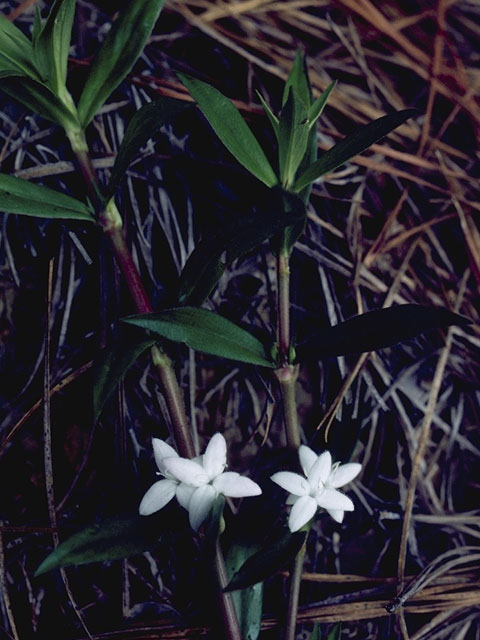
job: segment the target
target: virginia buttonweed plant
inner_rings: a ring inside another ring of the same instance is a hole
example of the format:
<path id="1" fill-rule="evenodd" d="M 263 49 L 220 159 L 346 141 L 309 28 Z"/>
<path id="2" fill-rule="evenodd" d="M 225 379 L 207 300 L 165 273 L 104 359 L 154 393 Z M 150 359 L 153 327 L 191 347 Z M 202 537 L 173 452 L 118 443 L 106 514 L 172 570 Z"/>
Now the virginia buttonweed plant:
<path id="1" fill-rule="evenodd" d="M 262 610 L 259 584 L 291 560 L 293 567 L 284 637 L 294 639 L 300 578 L 307 532 L 317 511 L 327 511 L 339 523 L 355 503 L 339 489 L 359 475 L 359 462 L 333 462 L 329 452 L 314 451 L 303 443 L 296 402 L 296 383 L 302 356 L 291 333 L 290 260 L 296 243 L 304 231 L 311 184 L 337 168 L 415 115 L 412 109 L 391 113 L 363 126 L 317 158 L 316 126 L 335 84 L 318 97 L 312 95 L 305 58 L 299 51 L 284 87 L 279 114 L 274 112 L 262 95 L 258 95 L 274 135 L 275 147 L 265 151 L 234 104 L 217 89 L 188 74 L 177 74 L 218 137 L 238 163 L 266 187 L 268 196 L 258 215 L 235 219 L 199 242 L 181 270 L 176 304 L 168 308 L 153 308 L 123 234 L 123 218 L 114 197 L 136 152 L 163 125 L 171 122 L 187 105 L 179 100 L 163 99 L 144 105 L 130 121 L 106 186 L 98 181 L 87 142 L 86 129 L 114 90 L 128 74 L 144 48 L 162 9 L 163 0 L 131 0 L 116 18 L 94 60 L 77 103 L 68 89 L 68 58 L 76 0 L 55 0 L 45 19 L 37 9 L 32 36 L 28 38 L 13 23 L 0 16 L 0 89 L 36 114 L 63 128 L 85 183 L 87 196 L 82 200 L 12 176 L 0 174 L 0 208 L 3 212 L 93 224 L 107 237 L 137 312 L 121 322 L 137 327 L 136 337 L 128 343 L 107 346 L 97 363 L 93 391 L 94 420 L 98 419 L 120 380 L 141 354 L 149 350 L 161 383 L 169 420 L 169 443 L 153 437 L 153 453 L 161 478 L 137 498 L 142 521 L 163 508 L 174 498 L 187 512 L 192 535 L 206 543 L 198 548 L 212 555 L 225 638 L 239 640 L 258 636 Z M 232 552 L 221 539 L 225 526 L 235 529 L 235 513 L 229 505 L 238 499 L 262 500 L 265 487 L 227 467 L 227 446 L 219 425 L 201 457 L 195 446 L 169 349 L 172 341 L 217 357 L 259 367 L 263 376 L 273 376 L 278 382 L 284 409 L 285 441 L 290 450 L 298 452 L 304 476 L 280 467 L 271 478 L 290 494 L 288 526 L 285 505 L 279 501 L 276 542 L 262 548 L 263 535 L 253 542 L 251 532 L 242 544 L 242 529 L 235 530 L 236 547 Z M 268 239 L 276 261 L 276 306 L 271 311 L 271 325 L 276 327 L 274 338 L 261 340 L 254 332 L 203 307 L 227 268 L 238 258 L 257 249 Z M 406 305 L 397 308 L 372 311 L 319 333 L 303 348 L 315 350 L 320 358 L 369 351 L 415 336 L 427 329 L 465 322 L 461 317 L 442 309 Z M 134 520 L 81 530 L 57 546 L 37 570 L 37 574 L 70 564 L 118 558 L 144 549 L 128 542 L 138 520 Z M 231 556 L 237 571 L 228 585 L 223 555 Z M 247 608 L 239 606 L 238 591 L 245 589 L 251 599 Z M 119 553 L 119 537 L 124 543 Z"/>

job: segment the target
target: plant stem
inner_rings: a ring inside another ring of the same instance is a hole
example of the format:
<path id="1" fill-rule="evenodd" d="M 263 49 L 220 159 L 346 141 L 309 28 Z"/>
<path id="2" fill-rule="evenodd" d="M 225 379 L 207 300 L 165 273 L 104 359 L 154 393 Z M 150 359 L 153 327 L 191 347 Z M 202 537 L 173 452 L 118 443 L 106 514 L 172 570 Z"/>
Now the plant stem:
<path id="1" fill-rule="evenodd" d="M 278 252 L 277 261 L 277 340 L 280 366 L 275 370 L 275 374 L 280 384 L 283 402 L 287 447 L 297 451 L 301 444 L 296 397 L 296 388 L 299 366 L 291 363 L 290 308 L 290 251 L 284 244 Z M 305 543 L 296 557 L 290 573 L 290 581 L 286 620 L 284 634 L 284 640 L 295 640 L 296 634 L 296 625 L 299 596 L 305 551 Z"/>
<path id="2" fill-rule="evenodd" d="M 280 365 L 285 366 L 289 364 L 290 358 L 289 356 L 290 348 L 290 277 L 289 252 L 282 248 L 277 257 L 277 335 Z"/>
<path id="3" fill-rule="evenodd" d="M 284 636 L 284 640 L 295 640 L 296 634 L 296 625 L 302 574 L 306 549 L 306 542 L 305 542 L 295 558 L 290 574 L 289 596 L 288 603 Z"/>
<path id="4" fill-rule="evenodd" d="M 66 131 L 77 160 L 91 199 L 99 214 L 98 220 L 103 231 L 110 241 L 117 262 L 122 273 L 133 300 L 138 313 L 150 313 L 153 309 L 147 293 L 141 279 L 140 274 L 125 239 L 122 219 L 113 199 L 105 203 L 90 156 L 83 130 Z M 172 425 L 176 444 L 180 455 L 184 457 L 194 457 L 196 453 L 187 418 L 181 391 L 170 359 L 160 346 L 155 346 L 151 351 L 153 362 L 160 378 Z"/>
<path id="5" fill-rule="evenodd" d="M 232 596 L 230 593 L 226 593 L 221 590 L 227 585 L 228 579 L 223 554 L 219 542 L 217 542 L 216 549 L 215 566 L 219 589 L 219 602 L 225 635 L 226 640 L 242 640 L 241 632 Z"/>
<path id="6" fill-rule="evenodd" d="M 152 361 L 155 365 L 163 387 L 163 391 L 165 399 L 167 405 L 178 450 L 180 456 L 190 458 L 196 457 L 196 453 L 191 433 L 187 426 L 188 422 L 186 416 L 185 407 L 182 395 L 172 363 L 167 354 L 157 345 L 151 348 Z"/>
<path id="7" fill-rule="evenodd" d="M 296 398 L 296 383 L 298 376 L 298 365 L 286 365 L 275 370 L 275 375 L 279 381 L 282 394 L 285 424 L 286 439 L 288 448 L 293 450 L 297 450 L 301 444 L 297 409 Z"/>
<path id="8" fill-rule="evenodd" d="M 139 313 L 150 313 L 153 309 L 147 293 L 143 285 L 138 269 L 128 248 L 123 230 L 122 219 L 113 199 L 105 204 L 88 149 L 83 132 L 72 134 L 67 133 L 75 153 L 91 199 L 99 215 L 99 222 L 105 234 L 109 238 L 118 264 Z M 171 422 L 178 451 L 181 457 L 193 458 L 197 454 L 189 427 L 183 398 L 171 360 L 159 345 L 155 345 L 151 350 L 152 361 L 156 368 L 160 379 Z M 215 566 L 219 587 L 219 604 L 226 640 L 242 640 L 239 624 L 231 594 L 222 591 L 228 580 L 222 552 L 219 544 L 217 544 Z"/>
<path id="9" fill-rule="evenodd" d="M 280 384 L 283 402 L 286 433 L 287 446 L 292 449 L 297 449 L 300 445 L 300 436 L 295 392 L 296 382 L 298 375 L 298 366 L 290 363 L 291 342 L 290 331 L 290 252 L 285 246 L 279 250 L 277 257 L 277 339 L 280 367 L 274 371 Z"/>

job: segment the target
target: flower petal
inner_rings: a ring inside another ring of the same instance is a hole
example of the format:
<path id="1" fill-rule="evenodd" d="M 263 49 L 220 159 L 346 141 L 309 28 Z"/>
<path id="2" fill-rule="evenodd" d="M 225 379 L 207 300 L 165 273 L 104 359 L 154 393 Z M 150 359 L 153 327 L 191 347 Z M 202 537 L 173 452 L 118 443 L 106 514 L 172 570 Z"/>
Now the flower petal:
<path id="1" fill-rule="evenodd" d="M 217 493 L 213 486 L 207 484 L 196 489 L 192 495 L 188 506 L 190 526 L 196 531 L 197 531 L 210 512 Z"/>
<path id="2" fill-rule="evenodd" d="M 163 464 L 163 460 L 168 457 L 178 457 L 178 453 L 172 447 L 162 440 L 157 438 L 153 438 L 152 443 L 154 456 L 158 469 L 163 473 L 165 470 Z"/>
<path id="3" fill-rule="evenodd" d="M 343 522 L 345 512 L 342 510 L 326 509 L 329 514 L 336 522 L 341 523 Z"/>
<path id="4" fill-rule="evenodd" d="M 196 488 L 190 486 L 183 483 L 178 483 L 176 490 L 176 496 L 177 500 L 182 507 L 188 510 L 191 497 L 196 490 Z"/>
<path id="5" fill-rule="evenodd" d="M 336 469 L 332 472 L 328 480 L 328 485 L 334 488 L 338 488 L 344 486 L 356 477 L 360 473 L 361 469 L 361 465 L 358 463 L 349 463 L 341 465 Z"/>
<path id="6" fill-rule="evenodd" d="M 318 455 L 309 447 L 305 445 L 301 445 L 298 452 L 299 456 L 300 463 L 304 472 L 307 477 L 311 468 L 318 458 Z"/>
<path id="7" fill-rule="evenodd" d="M 209 478 L 203 467 L 195 461 L 179 457 L 171 457 L 163 460 L 163 465 L 168 473 L 181 482 L 194 487 L 199 487 L 209 482 Z"/>
<path id="8" fill-rule="evenodd" d="M 319 489 L 321 484 L 325 484 L 331 472 L 332 464 L 332 459 L 329 451 L 324 451 L 317 459 L 309 471 L 308 478 L 310 485 L 315 491 Z"/>
<path id="9" fill-rule="evenodd" d="M 250 479 L 235 472 L 224 472 L 215 478 L 212 484 L 216 491 L 226 496 L 236 498 L 260 495 L 262 491 L 259 485 Z"/>
<path id="10" fill-rule="evenodd" d="M 305 496 L 310 494 L 310 486 L 307 480 L 300 475 L 292 472 L 284 471 L 282 472 L 278 472 L 272 475 L 271 479 L 285 490 L 297 496 Z"/>
<path id="11" fill-rule="evenodd" d="M 204 454 L 203 455 L 203 466 L 210 479 L 211 480 L 223 472 L 226 465 L 227 448 L 225 439 L 222 434 L 216 433 L 211 439 L 208 444 Z"/>
<path id="12" fill-rule="evenodd" d="M 289 528 L 292 533 L 298 530 L 311 520 L 318 508 L 315 499 L 310 496 L 302 496 L 296 501 L 291 510 L 289 518 Z"/>
<path id="13" fill-rule="evenodd" d="M 177 486 L 178 483 L 174 480 L 168 479 L 163 479 L 153 484 L 147 491 L 143 497 L 139 506 L 139 514 L 145 516 L 149 515 L 161 509 L 174 497 Z"/>
<path id="14" fill-rule="evenodd" d="M 322 507 L 328 510 L 333 510 L 354 511 L 354 505 L 352 500 L 342 493 L 334 489 L 326 489 L 322 492 L 319 492 L 315 497 L 318 506 Z"/>

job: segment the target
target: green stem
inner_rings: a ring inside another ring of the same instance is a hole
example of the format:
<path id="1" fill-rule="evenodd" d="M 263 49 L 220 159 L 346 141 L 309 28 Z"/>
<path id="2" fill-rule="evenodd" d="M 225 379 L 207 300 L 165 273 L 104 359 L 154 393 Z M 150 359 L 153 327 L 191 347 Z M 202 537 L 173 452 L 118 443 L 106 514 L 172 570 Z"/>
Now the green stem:
<path id="1" fill-rule="evenodd" d="M 190 458 L 196 457 L 196 453 L 191 433 L 187 426 L 188 422 L 187 420 L 183 398 L 172 363 L 166 353 L 157 345 L 151 348 L 152 361 L 155 365 L 163 387 L 164 397 L 167 405 L 170 418 L 172 422 L 172 428 L 175 435 L 175 439 L 180 456 Z"/>
<path id="2" fill-rule="evenodd" d="M 299 597 L 303 570 L 304 560 L 306 552 L 306 542 L 305 542 L 296 557 L 290 573 L 290 579 L 288 605 L 286 619 L 284 635 L 284 640 L 295 640 L 296 636 L 296 625 L 299 601 Z"/>
<path id="3" fill-rule="evenodd" d="M 288 365 L 290 360 L 290 320 L 290 274 L 289 253 L 286 249 L 282 249 L 277 256 L 277 335 L 280 364 L 283 366 Z"/>
<path id="4" fill-rule="evenodd" d="M 282 245 L 277 256 L 277 339 L 280 367 L 274 371 L 280 384 L 283 400 L 287 445 L 290 449 L 297 449 L 301 445 L 295 390 L 298 373 L 298 365 L 291 365 L 290 306 L 290 251 Z"/>
<path id="5" fill-rule="evenodd" d="M 301 443 L 296 398 L 296 383 L 298 376 L 298 365 L 286 365 L 275 370 L 275 375 L 279 381 L 282 394 L 287 445 L 291 450 L 297 450 Z"/>

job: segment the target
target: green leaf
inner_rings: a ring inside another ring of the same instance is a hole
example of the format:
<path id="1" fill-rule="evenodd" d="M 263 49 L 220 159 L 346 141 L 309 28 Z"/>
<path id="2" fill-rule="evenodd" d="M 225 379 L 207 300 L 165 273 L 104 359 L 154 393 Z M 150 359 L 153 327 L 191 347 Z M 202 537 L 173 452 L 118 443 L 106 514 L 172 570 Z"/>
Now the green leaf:
<path id="1" fill-rule="evenodd" d="M 260 633 L 263 602 L 263 582 L 261 582 L 241 590 L 237 590 L 232 593 L 232 596 L 238 619 L 241 631 L 241 635 L 244 640 L 257 640 Z M 251 557 L 258 549 L 258 545 L 249 545 L 238 542 L 232 544 L 228 550 L 225 559 L 227 574 L 229 579 L 236 573 L 249 557 Z"/>
<path id="2" fill-rule="evenodd" d="M 309 640 L 321 640 L 319 624 L 320 623 L 316 622 L 315 621 L 313 630 L 309 638 Z"/>
<path id="3" fill-rule="evenodd" d="M 302 51 L 298 49 L 289 75 L 286 81 L 284 88 L 282 100 L 282 108 L 286 104 L 290 93 L 290 89 L 293 88 L 304 105 L 305 109 L 309 109 L 311 104 L 312 94 L 305 57 Z"/>
<path id="4" fill-rule="evenodd" d="M 341 630 L 342 625 L 341 623 L 337 623 L 328 635 L 327 640 L 340 640 L 341 638 L 341 634 L 342 628 Z"/>
<path id="5" fill-rule="evenodd" d="M 152 530 L 151 523 L 145 518 L 137 514 L 126 514 L 108 518 L 97 524 L 92 525 L 76 533 L 62 543 L 43 561 L 35 572 L 35 577 L 57 568 L 94 562 L 107 561 L 129 557 L 143 552 L 151 548 L 156 540 L 155 534 Z"/>
<path id="6" fill-rule="evenodd" d="M 212 507 L 203 525 L 203 531 L 204 535 L 203 542 L 203 550 L 204 560 L 208 558 L 208 562 L 212 567 L 214 564 L 217 545 L 219 538 L 223 531 L 224 525 L 223 513 L 225 504 L 225 498 L 222 494 L 218 494 L 214 500 Z"/>
<path id="7" fill-rule="evenodd" d="M 123 331 L 118 339 L 110 346 L 105 348 L 99 360 L 96 364 L 94 371 L 93 400 L 93 417 L 95 422 L 98 419 L 106 403 L 128 370 L 144 352 L 155 344 L 156 338 L 145 338 L 145 334 L 126 335 Z"/>
<path id="8" fill-rule="evenodd" d="M 34 63 L 33 46 L 29 39 L 10 21 L 0 14 L 0 71 L 5 73 L 9 71 L 19 75 L 24 75 L 39 81 L 40 77 Z"/>
<path id="9" fill-rule="evenodd" d="M 78 104 L 79 117 L 83 127 L 87 126 L 111 94 L 125 78 L 130 71 L 141 54 L 155 25 L 165 0 L 130 0 L 114 22 L 101 47 L 93 63 Z"/>
<path id="10" fill-rule="evenodd" d="M 232 591 L 238 589 L 243 589 L 257 583 L 262 582 L 269 577 L 273 575 L 281 569 L 288 563 L 295 558 L 305 541 L 307 533 L 304 531 L 299 531 L 292 533 L 286 529 L 280 539 L 273 544 L 263 548 L 246 560 L 246 561 L 234 575 L 223 591 Z"/>
<path id="11" fill-rule="evenodd" d="M 269 187 L 275 186 L 278 182 L 277 177 L 260 145 L 238 110 L 231 101 L 215 88 L 197 79 L 185 74 L 178 74 L 179 78 L 187 88 L 219 138 L 225 146 L 236 159 L 242 165 L 257 178 Z"/>
<path id="12" fill-rule="evenodd" d="M 279 120 L 277 116 L 273 112 L 268 104 L 263 97 L 260 92 L 256 91 L 257 94 L 268 117 L 276 137 L 278 138 L 278 128 Z"/>
<path id="13" fill-rule="evenodd" d="M 323 175 L 332 171 L 363 151 L 382 138 L 409 118 L 419 113 L 414 109 L 405 109 L 382 117 L 362 127 L 342 140 L 326 152 L 297 179 L 293 188 L 296 193 L 301 190 Z"/>
<path id="14" fill-rule="evenodd" d="M 288 189 L 292 183 L 298 168 L 306 152 L 309 136 L 309 127 L 307 109 L 300 99 L 294 87 L 290 90 L 289 96 L 282 110 L 279 121 L 278 134 L 278 145 L 279 165 L 281 181 L 284 188 Z"/>
<path id="15" fill-rule="evenodd" d="M 75 219 L 94 222 L 93 211 L 83 203 L 69 196 L 46 187 L 32 183 L 16 177 L 0 174 L 0 210 L 9 213 L 21 214 L 45 218 L 60 219 Z"/>
<path id="16" fill-rule="evenodd" d="M 32 31 L 32 39 L 33 47 L 35 47 L 35 44 L 41 32 L 42 28 L 42 23 L 41 12 L 38 4 L 35 4 L 35 10 L 33 26 Z"/>
<path id="17" fill-rule="evenodd" d="M 308 115 L 309 128 L 313 127 L 316 122 L 322 113 L 331 93 L 335 87 L 338 82 L 334 81 L 327 88 L 315 101 L 310 108 Z"/>
<path id="18" fill-rule="evenodd" d="M 275 366 L 267 354 L 264 345 L 255 337 L 245 330 L 219 315 L 205 309 L 187 306 L 165 310 L 159 313 L 137 315 L 122 319 L 124 322 L 141 327 L 174 342 L 181 342 L 192 348 L 202 352 L 238 361 L 269 367 Z"/>
<path id="19" fill-rule="evenodd" d="M 412 304 L 405 304 L 373 311 L 355 316 L 330 328 L 321 331 L 302 345 L 297 345 L 296 351 L 299 359 L 314 355 L 319 358 L 355 354 L 381 349 L 415 337 L 426 331 L 456 325 L 462 326 L 472 323 L 469 319 L 440 307 L 428 307 Z"/>
<path id="20" fill-rule="evenodd" d="M 297 223 L 303 224 L 306 214 L 304 203 L 298 196 L 285 192 L 278 186 L 268 191 L 260 211 L 237 218 L 222 227 L 218 232 L 207 237 L 200 242 L 189 257 L 180 277 L 179 300 L 182 304 L 202 304 L 218 282 L 226 266 L 242 255 L 257 247 L 265 240 L 277 234 L 290 225 Z M 225 253 L 225 263 L 222 258 Z"/>
<path id="21" fill-rule="evenodd" d="M 67 108 L 47 86 L 30 78 L 20 77 L 10 77 L 4 79 L 0 85 L 0 89 L 23 104 L 34 113 L 39 115 L 61 126 L 66 129 L 79 126 L 75 114 Z"/>
<path id="22" fill-rule="evenodd" d="M 75 10 L 75 0 L 55 0 L 42 29 L 34 39 L 34 50 L 36 62 L 44 80 L 56 95 L 62 95 L 65 90 L 68 57 L 70 46 L 71 34 Z"/>
<path id="23" fill-rule="evenodd" d="M 173 121 L 178 114 L 190 106 L 189 104 L 179 100 L 163 97 L 158 100 L 142 106 L 135 114 L 130 121 L 119 149 L 106 191 L 106 199 L 109 200 L 112 196 L 136 153 L 161 127 Z"/>

